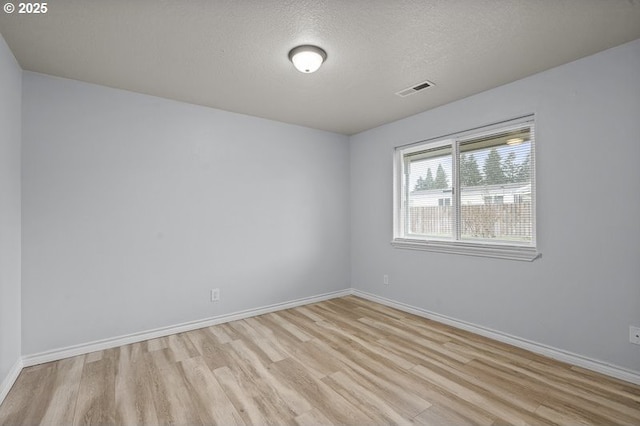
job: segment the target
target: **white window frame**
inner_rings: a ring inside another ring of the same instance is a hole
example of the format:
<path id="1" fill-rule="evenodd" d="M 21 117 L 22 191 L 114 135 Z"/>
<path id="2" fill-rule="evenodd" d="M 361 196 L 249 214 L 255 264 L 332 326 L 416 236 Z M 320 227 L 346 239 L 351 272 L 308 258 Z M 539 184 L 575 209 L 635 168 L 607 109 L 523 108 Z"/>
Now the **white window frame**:
<path id="1" fill-rule="evenodd" d="M 536 178 L 535 174 L 536 166 L 535 150 L 536 144 L 534 115 L 530 115 L 457 133 L 396 147 L 394 151 L 394 182 L 393 239 L 391 243 L 395 248 L 422 250 L 437 252 L 515 260 L 532 261 L 541 256 L 536 244 Z M 461 240 L 459 236 L 460 210 L 459 202 L 458 167 L 460 144 L 465 141 L 520 128 L 531 127 L 533 133 L 530 166 L 532 205 L 532 241 L 528 243 L 509 243 L 502 241 L 477 240 L 479 241 Z M 415 152 L 451 146 L 452 164 L 452 184 L 453 192 L 451 200 L 455 215 L 453 226 L 454 239 L 422 238 L 416 238 L 406 234 L 406 221 L 408 197 L 406 181 L 407 177 L 405 157 Z"/>

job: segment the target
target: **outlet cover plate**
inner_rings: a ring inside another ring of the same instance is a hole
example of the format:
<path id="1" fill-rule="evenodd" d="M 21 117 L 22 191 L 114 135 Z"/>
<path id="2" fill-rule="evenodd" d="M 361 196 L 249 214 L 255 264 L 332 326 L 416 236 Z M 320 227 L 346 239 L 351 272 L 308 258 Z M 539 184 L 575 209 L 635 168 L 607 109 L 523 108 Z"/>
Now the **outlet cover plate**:
<path id="1" fill-rule="evenodd" d="M 629 326 L 629 340 L 631 343 L 640 345 L 640 327 Z"/>
<path id="2" fill-rule="evenodd" d="M 211 292 L 211 301 L 218 301 L 220 298 L 220 289 L 212 289 Z"/>

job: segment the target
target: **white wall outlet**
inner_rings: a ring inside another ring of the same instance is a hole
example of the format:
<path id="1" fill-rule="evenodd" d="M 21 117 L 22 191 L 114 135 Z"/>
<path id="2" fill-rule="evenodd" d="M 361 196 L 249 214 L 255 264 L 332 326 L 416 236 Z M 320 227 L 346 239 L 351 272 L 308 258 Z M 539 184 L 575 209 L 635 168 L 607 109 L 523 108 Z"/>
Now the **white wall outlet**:
<path id="1" fill-rule="evenodd" d="M 220 289 L 216 288 L 211 290 L 211 301 L 218 301 L 220 298 Z"/>
<path id="2" fill-rule="evenodd" d="M 630 343 L 636 344 L 640 345 L 640 327 L 629 326 L 629 339 Z"/>
<path id="3" fill-rule="evenodd" d="M 385 285 L 389 285 L 389 276 L 385 274 L 384 276 L 383 274 L 383 282 Z"/>

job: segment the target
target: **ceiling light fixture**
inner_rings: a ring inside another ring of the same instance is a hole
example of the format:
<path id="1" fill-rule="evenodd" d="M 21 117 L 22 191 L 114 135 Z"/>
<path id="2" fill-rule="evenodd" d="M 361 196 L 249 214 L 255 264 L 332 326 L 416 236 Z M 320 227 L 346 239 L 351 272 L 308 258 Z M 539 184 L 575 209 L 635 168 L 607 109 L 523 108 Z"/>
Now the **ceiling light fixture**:
<path id="1" fill-rule="evenodd" d="M 513 138 L 506 140 L 506 144 L 509 145 L 513 146 L 514 145 L 518 145 L 525 141 L 523 140 L 525 139 L 518 137 L 514 138 Z"/>
<path id="2" fill-rule="evenodd" d="M 289 53 L 289 58 L 298 71 L 305 73 L 312 73 L 318 70 L 327 57 L 326 51 L 316 46 L 308 45 L 303 45 L 293 48 Z"/>

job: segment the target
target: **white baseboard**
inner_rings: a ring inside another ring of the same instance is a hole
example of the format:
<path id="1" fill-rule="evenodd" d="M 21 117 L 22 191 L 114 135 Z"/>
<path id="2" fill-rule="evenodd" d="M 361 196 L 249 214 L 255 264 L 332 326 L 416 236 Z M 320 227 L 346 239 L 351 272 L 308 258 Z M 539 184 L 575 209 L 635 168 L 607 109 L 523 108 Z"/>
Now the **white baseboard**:
<path id="1" fill-rule="evenodd" d="M 400 302 L 382 297 L 356 289 L 352 289 L 352 294 L 356 296 L 432 320 L 461 329 L 505 343 L 557 360 L 629 382 L 640 385 L 640 373 L 609 364 L 573 353 L 541 344 L 477 325 L 459 320 Z"/>
<path id="2" fill-rule="evenodd" d="M 346 296 L 351 294 L 351 289 L 337 291 L 323 294 L 265 306 L 222 315 L 166 327 L 110 338 L 48 351 L 31 355 L 23 356 L 22 360 L 23 366 L 27 367 L 93 352 L 175 334 L 251 317 L 277 311 L 314 303 L 334 298 Z"/>
<path id="3" fill-rule="evenodd" d="M 22 368 L 115 347 L 179 333 L 246 318 L 350 295 L 356 296 L 461 329 L 540 354 L 551 358 L 594 371 L 632 383 L 640 385 L 640 373 L 559 349 L 551 347 L 477 325 L 452 318 L 400 302 L 355 289 L 346 289 L 333 292 L 213 317 L 209 318 L 117 337 L 67 347 L 25 356 L 18 360 L 8 375 L 0 385 L 0 404 L 3 401 L 19 374 Z"/>
<path id="4" fill-rule="evenodd" d="M 9 371 L 8 375 L 4 379 L 0 384 L 0 406 L 7 395 L 18 377 L 23 367 L 23 362 L 21 358 L 19 358 L 12 367 Z"/>

